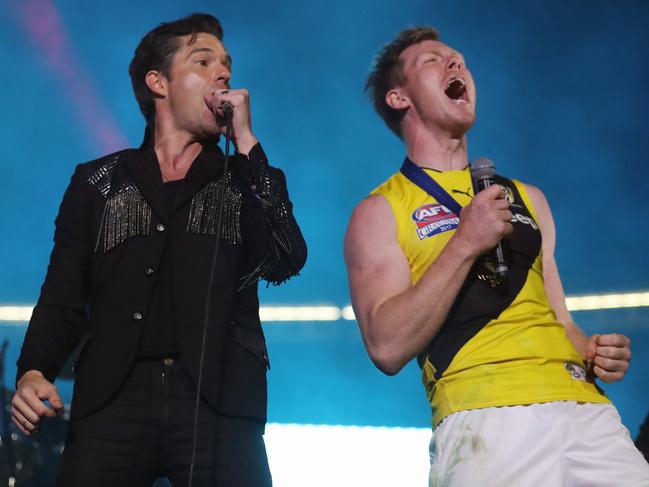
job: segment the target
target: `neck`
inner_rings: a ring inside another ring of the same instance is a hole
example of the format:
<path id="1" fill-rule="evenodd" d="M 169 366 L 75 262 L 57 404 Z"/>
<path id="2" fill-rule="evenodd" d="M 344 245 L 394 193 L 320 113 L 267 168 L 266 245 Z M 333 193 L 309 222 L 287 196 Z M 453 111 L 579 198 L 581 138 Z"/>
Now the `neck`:
<path id="1" fill-rule="evenodd" d="M 418 130 L 404 131 L 404 140 L 406 144 L 407 154 L 411 161 L 421 167 L 425 167 L 435 169 L 440 171 L 455 170 L 463 170 L 468 164 L 468 156 L 466 135 L 456 136 L 440 133 L 435 133 L 422 129 Z"/>
<path id="2" fill-rule="evenodd" d="M 162 175 L 164 181 L 183 179 L 191 166 L 193 162 L 202 150 L 202 144 L 193 136 L 185 132 L 165 130 L 165 127 L 161 127 L 156 124 L 155 130 L 154 143 L 154 147 Z"/>

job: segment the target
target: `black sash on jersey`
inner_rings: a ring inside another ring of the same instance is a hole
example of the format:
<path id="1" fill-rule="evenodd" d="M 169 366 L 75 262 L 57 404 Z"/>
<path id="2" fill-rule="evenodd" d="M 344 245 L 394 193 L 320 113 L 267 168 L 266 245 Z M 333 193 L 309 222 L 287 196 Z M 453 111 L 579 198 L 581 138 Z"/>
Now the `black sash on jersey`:
<path id="1" fill-rule="evenodd" d="M 404 176 L 427 193 L 444 206 L 459 217 L 462 207 L 450 194 L 421 168 L 414 163 L 407 157 L 406 157 L 400 170 Z"/>

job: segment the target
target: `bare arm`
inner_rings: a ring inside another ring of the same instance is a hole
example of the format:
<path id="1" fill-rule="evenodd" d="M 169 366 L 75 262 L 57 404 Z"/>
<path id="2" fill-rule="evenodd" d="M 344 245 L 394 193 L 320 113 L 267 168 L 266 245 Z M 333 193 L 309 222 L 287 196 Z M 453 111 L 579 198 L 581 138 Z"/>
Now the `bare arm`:
<path id="1" fill-rule="evenodd" d="M 538 188 L 530 185 L 525 185 L 536 212 L 542 235 L 543 271 L 546 293 L 557 318 L 565 327 L 567 336 L 580 355 L 591 365 L 596 375 L 605 382 L 612 382 L 622 379 L 628 367 L 631 356 L 630 347 L 630 340 L 626 336 L 619 334 L 596 334 L 588 338 L 574 322 L 567 308 L 564 291 L 554 256 L 556 233 L 553 217 L 546 198 Z"/>
<path id="2" fill-rule="evenodd" d="M 476 258 L 484 252 L 494 247 L 501 238 L 512 231 L 511 214 L 500 187 L 494 186 L 476 196 L 469 206 L 463 209 L 459 227 L 439 256 L 416 285 L 412 285 L 410 269 L 406 258 L 398 243 L 396 226 L 390 206 L 382 196 L 373 196 L 363 201 L 354 211 L 347 231 L 344 248 L 353 305 L 365 345 L 372 360 L 378 368 L 387 374 L 395 374 L 430 343 L 441 327 Z"/>

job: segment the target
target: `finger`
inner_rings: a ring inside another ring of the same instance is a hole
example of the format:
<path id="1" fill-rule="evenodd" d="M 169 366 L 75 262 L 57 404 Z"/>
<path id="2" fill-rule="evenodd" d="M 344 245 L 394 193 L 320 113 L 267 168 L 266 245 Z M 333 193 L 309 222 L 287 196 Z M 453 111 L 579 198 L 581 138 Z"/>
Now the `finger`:
<path id="1" fill-rule="evenodd" d="M 630 345 L 630 339 L 624 335 L 618 334 L 604 334 L 599 336 L 598 334 L 597 345 L 602 346 L 627 347 L 631 346 Z"/>
<path id="2" fill-rule="evenodd" d="M 12 418 L 17 426 L 24 432 L 32 433 L 37 431 L 39 427 L 39 423 L 35 423 L 31 421 L 16 410 L 12 407 Z"/>
<path id="3" fill-rule="evenodd" d="M 229 101 L 234 104 L 238 105 L 243 103 L 248 95 L 247 91 L 242 89 L 236 90 L 226 89 L 228 90 L 221 90 L 214 93 L 214 99 L 218 102 Z"/>
<path id="4" fill-rule="evenodd" d="M 629 363 L 625 360 L 619 360 L 611 359 L 599 356 L 594 357 L 594 363 L 598 366 L 605 370 L 612 372 L 620 371 L 624 372 L 628 369 Z"/>
<path id="5" fill-rule="evenodd" d="M 497 197 L 498 200 L 503 200 L 507 201 L 506 199 L 507 191 L 505 187 L 506 186 L 498 185 L 494 185 L 497 186 L 499 189 L 499 193 Z"/>
<path id="6" fill-rule="evenodd" d="M 231 103 L 233 102 L 232 98 L 234 97 L 230 96 L 227 95 L 231 93 L 231 90 L 227 89 L 228 90 L 221 90 L 221 91 L 217 93 L 216 99 L 219 105 L 219 107 L 223 107 L 222 106 L 225 101 L 229 101 Z"/>
<path id="7" fill-rule="evenodd" d="M 51 392 L 48 397 L 46 397 L 52 407 L 58 414 L 62 411 L 64 407 L 64 403 L 55 387 Z"/>
<path id="8" fill-rule="evenodd" d="M 33 434 L 36 433 L 40 430 L 41 422 L 35 424 L 26 419 L 26 420 L 23 421 L 23 427 Z"/>
<path id="9" fill-rule="evenodd" d="M 625 374 L 622 372 L 611 372 L 607 371 L 596 365 L 595 365 L 593 370 L 596 375 L 604 382 L 609 383 L 621 380 Z"/>
<path id="10" fill-rule="evenodd" d="M 596 346 L 597 355 L 599 356 L 612 359 L 624 360 L 629 361 L 631 358 L 631 352 L 629 348 L 623 347 L 624 348 L 609 346 Z"/>
<path id="11" fill-rule="evenodd" d="M 502 221 L 510 223 L 513 218 L 513 216 L 512 212 L 508 209 L 500 209 L 498 213 L 499 217 Z"/>
<path id="12" fill-rule="evenodd" d="M 220 95 L 229 95 L 227 94 L 234 96 L 241 95 L 242 97 L 246 97 L 249 95 L 248 90 L 243 88 L 238 88 L 240 89 L 228 89 L 218 90 L 214 93 L 218 93 Z"/>
<path id="13" fill-rule="evenodd" d="M 26 435 L 29 436 L 31 435 L 31 432 L 21 425 L 22 421 L 16 418 L 17 417 L 12 417 L 12 421 L 21 432 Z"/>
<path id="14" fill-rule="evenodd" d="M 27 419 L 25 419 L 21 421 L 21 425 L 23 429 L 27 431 L 29 434 L 33 434 L 39 431 L 40 424 L 34 424 Z"/>
<path id="15" fill-rule="evenodd" d="M 507 200 L 505 199 L 496 199 L 491 203 L 491 207 L 498 210 L 510 210 L 510 206 Z"/>
<path id="16" fill-rule="evenodd" d="M 51 392 L 50 388 L 44 387 L 38 391 L 30 387 L 29 388 L 25 388 L 19 396 L 34 413 L 38 415 L 38 417 L 53 417 L 57 414 L 43 402 L 48 398 Z M 27 415 L 30 421 L 36 419 L 28 415 Z M 42 400 L 38 395 L 44 396 Z"/>
<path id="17" fill-rule="evenodd" d="M 206 101 L 211 108 L 211 112 L 222 114 L 222 108 L 223 104 L 227 99 L 233 106 L 234 104 L 228 95 L 232 90 L 224 89 L 226 90 L 219 90 L 215 91 L 210 95 L 206 95 Z"/>
<path id="18" fill-rule="evenodd" d="M 585 359 L 591 363 L 597 354 L 597 340 L 599 336 L 598 334 L 593 334 L 588 340 L 585 350 Z"/>
<path id="19" fill-rule="evenodd" d="M 503 224 L 503 228 L 501 234 L 504 237 L 511 234 L 514 230 L 514 226 L 510 223 L 508 222 L 504 222 Z"/>
<path id="20" fill-rule="evenodd" d="M 25 401 L 20 397 L 14 397 L 13 401 L 11 401 L 12 412 L 16 410 L 16 415 L 20 416 L 21 421 L 26 418 L 33 424 L 37 424 L 41 421 L 41 416 Z"/>
<path id="21" fill-rule="evenodd" d="M 12 415 L 15 410 L 21 421 L 26 418 L 32 422 L 33 424 L 37 424 L 39 422 L 40 418 L 36 411 L 32 409 L 30 405 L 22 398 L 16 394 L 12 401 Z"/>
<path id="22" fill-rule="evenodd" d="M 491 200 L 499 200 L 504 198 L 504 193 L 502 189 L 502 186 L 498 185 L 492 185 L 477 194 L 476 198 Z"/>

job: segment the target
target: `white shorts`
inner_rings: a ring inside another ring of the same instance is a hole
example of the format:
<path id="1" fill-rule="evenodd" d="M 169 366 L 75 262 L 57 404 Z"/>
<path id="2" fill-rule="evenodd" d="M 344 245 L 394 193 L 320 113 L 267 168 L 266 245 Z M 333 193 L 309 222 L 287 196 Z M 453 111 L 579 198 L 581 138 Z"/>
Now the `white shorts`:
<path id="1" fill-rule="evenodd" d="M 569 402 L 552 402 L 525 406 L 496 407 L 457 412 L 446 417 L 435 430 L 430 446 L 431 460 L 429 487 L 649 487 L 649 465 L 634 445 L 626 428 L 622 424 L 618 413 L 613 405 Z"/>

